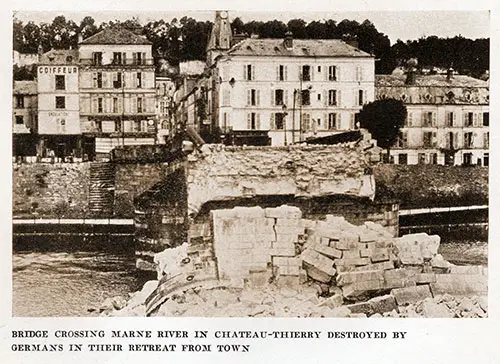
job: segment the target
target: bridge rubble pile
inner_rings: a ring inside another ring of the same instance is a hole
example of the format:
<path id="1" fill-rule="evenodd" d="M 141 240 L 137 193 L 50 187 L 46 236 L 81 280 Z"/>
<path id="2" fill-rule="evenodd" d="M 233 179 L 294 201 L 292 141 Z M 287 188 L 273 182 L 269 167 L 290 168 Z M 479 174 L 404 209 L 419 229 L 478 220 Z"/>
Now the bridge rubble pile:
<path id="1" fill-rule="evenodd" d="M 157 254 L 158 281 L 149 281 L 122 309 L 106 309 L 102 315 L 236 316 L 321 317 L 487 317 L 487 269 L 481 266 L 456 266 L 443 259 L 439 252 L 440 237 L 423 233 L 394 237 L 383 226 L 370 222 L 355 226 L 342 217 L 327 215 L 325 220 L 303 219 L 299 207 L 282 206 L 277 208 L 239 207 L 228 210 L 211 211 L 211 228 L 203 245 L 186 244 Z"/>

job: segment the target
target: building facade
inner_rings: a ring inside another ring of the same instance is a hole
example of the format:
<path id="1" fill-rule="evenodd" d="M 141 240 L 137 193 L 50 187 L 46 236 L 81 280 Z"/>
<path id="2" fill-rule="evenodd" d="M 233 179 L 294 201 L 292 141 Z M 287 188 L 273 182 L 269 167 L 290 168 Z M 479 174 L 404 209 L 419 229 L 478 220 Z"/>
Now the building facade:
<path id="1" fill-rule="evenodd" d="M 53 154 L 57 157 L 82 157 L 83 149 L 82 131 L 80 127 L 79 74 L 79 56 L 77 50 L 52 50 L 40 56 L 40 62 L 37 68 L 38 100 L 38 133 L 40 138 L 37 148 L 37 154 L 42 157 Z"/>
<path id="2" fill-rule="evenodd" d="M 489 87 L 488 82 L 466 76 L 456 75 L 449 69 L 448 74 L 434 75 L 415 75 L 412 70 L 406 75 L 376 75 L 376 99 L 392 98 L 402 100 L 407 108 L 407 117 L 396 146 L 391 149 L 391 160 L 397 164 L 431 164 L 454 165 L 489 165 Z"/>
<path id="3" fill-rule="evenodd" d="M 170 77 L 160 76 L 155 76 L 156 88 L 156 110 L 158 134 L 158 144 L 164 144 L 168 140 L 170 129 L 173 129 L 173 98 L 175 90 L 175 84 Z"/>
<path id="4" fill-rule="evenodd" d="M 192 103 L 198 104 L 206 111 L 194 115 L 202 115 L 205 124 L 210 124 L 211 131 L 218 130 L 223 135 L 230 134 L 237 139 L 248 140 L 250 145 L 253 137 L 270 138 L 270 143 L 277 146 L 300 142 L 312 137 L 319 137 L 357 128 L 357 115 L 364 104 L 374 100 L 374 57 L 340 40 L 295 40 L 289 33 L 285 39 L 265 39 L 247 38 L 234 44 L 226 12 L 217 12 L 215 22 L 207 50 L 208 70 L 198 89 L 199 96 Z"/>
<path id="5" fill-rule="evenodd" d="M 36 81 L 14 81 L 13 87 L 12 110 L 13 156 L 33 156 L 37 153 L 35 147 L 36 141 L 37 126 L 38 114 L 38 93 Z"/>
<path id="6" fill-rule="evenodd" d="M 156 144 L 156 95 L 154 65 L 152 55 L 152 44 L 145 38 L 118 25 L 106 29 L 86 39 L 79 42 L 80 60 L 80 118 L 83 134 L 95 137 L 95 150 L 97 154 L 107 153 L 117 145 Z"/>

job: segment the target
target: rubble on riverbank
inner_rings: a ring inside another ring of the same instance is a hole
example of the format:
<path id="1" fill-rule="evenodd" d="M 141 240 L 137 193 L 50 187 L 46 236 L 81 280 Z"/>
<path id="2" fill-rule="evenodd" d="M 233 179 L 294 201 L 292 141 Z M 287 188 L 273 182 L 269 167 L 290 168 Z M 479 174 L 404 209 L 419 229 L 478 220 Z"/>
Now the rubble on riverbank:
<path id="1" fill-rule="evenodd" d="M 440 239 L 437 235 L 413 234 L 395 238 L 380 225 L 368 222 L 356 227 L 341 217 L 327 215 L 326 220 L 316 221 L 303 219 L 298 208 L 287 206 L 272 209 L 240 208 L 219 211 L 213 215 L 212 232 L 213 255 L 207 247 L 193 249 L 188 245 L 164 251 L 154 258 L 158 265 L 158 281 L 150 281 L 124 305 L 122 300 L 114 300 L 103 309 L 103 315 L 124 316 L 144 316 L 277 317 L 487 317 L 487 269 L 481 266 L 457 266 L 446 261 L 438 252 Z M 209 269 L 194 269 L 200 266 L 200 255 Z"/>

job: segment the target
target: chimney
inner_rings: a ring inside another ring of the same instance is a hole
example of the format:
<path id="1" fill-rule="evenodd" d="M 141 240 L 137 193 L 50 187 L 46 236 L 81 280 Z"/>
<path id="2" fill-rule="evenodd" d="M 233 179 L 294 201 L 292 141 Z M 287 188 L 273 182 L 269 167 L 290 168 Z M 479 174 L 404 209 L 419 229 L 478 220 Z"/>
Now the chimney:
<path id="1" fill-rule="evenodd" d="M 288 49 L 292 49 L 293 47 L 293 36 L 291 32 L 289 30 L 285 35 L 284 41 L 283 43 L 285 48 Z"/>
<path id="2" fill-rule="evenodd" d="M 407 85 L 414 85 L 416 80 L 416 67 L 418 64 L 418 60 L 415 58 L 411 58 L 407 63 L 407 75 L 405 83 Z"/>
<path id="3" fill-rule="evenodd" d="M 450 67 L 447 71 L 447 80 L 448 82 L 452 80 L 453 78 L 454 72 L 453 68 Z"/>

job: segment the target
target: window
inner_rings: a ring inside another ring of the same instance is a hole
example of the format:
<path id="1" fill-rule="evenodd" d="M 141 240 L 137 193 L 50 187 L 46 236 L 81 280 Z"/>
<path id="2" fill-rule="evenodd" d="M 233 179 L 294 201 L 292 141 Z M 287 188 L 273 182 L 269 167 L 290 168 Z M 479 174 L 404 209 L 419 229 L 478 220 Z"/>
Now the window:
<path id="1" fill-rule="evenodd" d="M 285 81 L 286 79 L 286 66 L 282 65 L 279 65 L 278 70 L 278 80 L 281 81 Z"/>
<path id="2" fill-rule="evenodd" d="M 284 129 L 284 124 L 285 120 L 284 113 L 276 113 L 275 116 L 275 129 L 282 130 Z"/>
<path id="3" fill-rule="evenodd" d="M 358 105 L 361 106 L 364 104 L 364 91 L 362 90 L 358 90 Z"/>
<path id="4" fill-rule="evenodd" d="M 260 114 L 253 112 L 247 114 L 247 121 L 248 123 L 247 128 L 250 130 L 259 130 L 260 128 Z"/>
<path id="5" fill-rule="evenodd" d="M 485 132 L 483 135 L 483 147 L 485 148 L 489 148 L 489 132 Z"/>
<path id="6" fill-rule="evenodd" d="M 463 156 L 463 165 L 468 166 L 472 165 L 472 153 L 464 153 Z"/>
<path id="7" fill-rule="evenodd" d="M 336 70 L 337 72 L 336 66 L 329 66 L 328 71 L 328 80 L 331 81 L 336 81 L 337 79 Z"/>
<path id="8" fill-rule="evenodd" d="M 116 88 L 121 88 L 122 86 L 122 73 L 120 72 L 116 72 L 113 76 L 113 87 Z"/>
<path id="9" fill-rule="evenodd" d="M 139 65 L 144 65 L 145 63 L 145 53 L 140 52 L 136 52 L 134 53 L 133 54 L 134 60 L 134 64 Z"/>
<path id="10" fill-rule="evenodd" d="M 280 105 L 284 105 L 284 92 L 282 89 L 279 89 L 275 90 L 275 105 L 280 106 Z"/>
<path id="11" fill-rule="evenodd" d="M 489 126 L 489 112 L 483 112 L 483 126 Z"/>
<path id="12" fill-rule="evenodd" d="M 431 153 L 430 156 L 430 164 L 434 164 L 434 165 L 438 164 L 437 161 L 438 156 L 437 153 Z"/>
<path id="13" fill-rule="evenodd" d="M 118 113 L 118 98 L 113 98 L 113 113 Z"/>
<path id="14" fill-rule="evenodd" d="M 302 68 L 302 80 L 305 81 L 311 81 L 311 73 L 310 66 L 308 65 L 303 65 Z"/>
<path id="15" fill-rule="evenodd" d="M 436 132 L 424 132 L 423 135 L 423 147 L 426 148 L 432 148 L 436 147 Z"/>
<path id="16" fill-rule="evenodd" d="M 301 93 L 301 97 L 302 105 L 310 105 L 310 91 L 308 90 L 302 90 Z"/>
<path id="17" fill-rule="evenodd" d="M 302 130 L 304 131 L 308 131 L 311 129 L 310 120 L 311 122 L 310 114 L 308 113 L 304 113 L 302 119 Z"/>
<path id="18" fill-rule="evenodd" d="M 335 130 L 339 129 L 337 125 L 337 114 L 335 113 L 329 113 L 328 116 L 328 126 L 327 124 L 328 130 Z"/>
<path id="19" fill-rule="evenodd" d="M 432 124 L 433 116 L 433 112 L 423 112 L 422 117 L 422 126 L 427 127 L 431 126 Z"/>
<path id="20" fill-rule="evenodd" d="M 137 84 L 136 82 L 137 88 L 141 88 L 142 86 L 142 76 L 141 72 L 137 72 L 137 76 L 136 74 L 137 80 Z"/>
<path id="21" fill-rule="evenodd" d="M 55 99 L 55 103 L 56 109 L 65 109 L 65 97 L 63 96 L 56 96 Z"/>
<path id="22" fill-rule="evenodd" d="M 317 96 L 317 100 L 320 101 L 321 101 L 321 93 L 318 93 Z"/>
<path id="23" fill-rule="evenodd" d="M 472 148 L 474 143 L 473 142 L 473 133 L 471 132 L 467 132 L 465 133 L 464 134 L 464 147 L 467 148 Z"/>
<path id="24" fill-rule="evenodd" d="M 484 153 L 483 158 L 483 165 L 485 166 L 489 166 L 489 153 Z"/>
<path id="25" fill-rule="evenodd" d="M 63 75 L 56 75 L 55 78 L 55 89 L 58 90 L 65 90 L 65 76 Z"/>
<path id="26" fill-rule="evenodd" d="M 102 72 L 97 72 L 96 77 L 96 81 L 95 79 L 96 86 L 97 88 L 101 88 L 103 87 L 102 78 Z"/>
<path id="27" fill-rule="evenodd" d="M 412 126 L 413 122 L 413 113 L 408 111 L 407 116 L 405 120 L 405 126 L 410 127 Z"/>
<path id="28" fill-rule="evenodd" d="M 137 100 L 137 113 L 142 113 L 143 111 L 143 99 L 140 97 L 138 97 Z"/>
<path id="29" fill-rule="evenodd" d="M 397 141 L 397 147 L 403 148 L 407 148 L 408 144 L 408 132 L 404 131 L 399 133 Z"/>
<path id="30" fill-rule="evenodd" d="M 418 153 L 418 164 L 426 164 L 426 154 L 424 153 Z"/>
<path id="31" fill-rule="evenodd" d="M 113 64 L 117 65 L 121 65 L 122 63 L 122 53 L 120 52 L 113 52 Z"/>
<path id="32" fill-rule="evenodd" d="M 97 101 L 98 106 L 97 108 L 97 112 L 99 113 L 103 113 L 103 98 L 98 98 Z"/>
<path id="33" fill-rule="evenodd" d="M 320 72 L 321 72 L 321 66 L 317 66 L 317 71 Z"/>
<path id="34" fill-rule="evenodd" d="M 16 108 L 24 108 L 24 96 L 22 95 L 16 95 Z"/>
<path id="35" fill-rule="evenodd" d="M 252 106 L 258 106 L 260 103 L 260 91 L 255 89 L 251 89 L 247 90 L 247 105 Z"/>
<path id="36" fill-rule="evenodd" d="M 409 164 L 408 163 L 408 155 L 405 153 L 403 153 L 398 155 L 398 164 L 405 165 Z"/>
<path id="37" fill-rule="evenodd" d="M 94 52 L 93 55 L 93 65 L 102 65 L 102 52 Z"/>
<path id="38" fill-rule="evenodd" d="M 454 122 L 456 115 L 455 113 L 451 112 L 447 112 L 446 114 L 445 121 L 445 125 L 448 127 L 452 127 L 454 126 Z"/>
<path id="39" fill-rule="evenodd" d="M 474 125 L 474 113 L 472 112 L 467 112 L 465 115 L 465 119 L 464 126 L 469 127 Z"/>
<path id="40" fill-rule="evenodd" d="M 359 113 L 355 113 L 354 116 L 354 124 L 353 128 L 355 129 L 359 129 L 360 127 Z"/>
<path id="41" fill-rule="evenodd" d="M 362 81 L 363 79 L 362 67 L 358 66 L 356 68 L 356 81 Z"/>
<path id="42" fill-rule="evenodd" d="M 332 106 L 336 106 L 337 104 L 337 91 L 335 90 L 329 90 L 328 93 L 328 105 Z"/>
<path id="43" fill-rule="evenodd" d="M 21 115 L 16 115 L 15 118 L 15 124 L 18 125 L 23 125 L 24 123 L 24 117 Z"/>
<path id="44" fill-rule="evenodd" d="M 245 65 L 245 74 L 244 76 L 245 80 L 246 80 L 251 81 L 249 80 L 254 80 L 254 67 L 251 65 Z"/>

